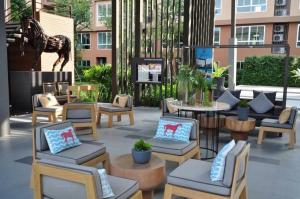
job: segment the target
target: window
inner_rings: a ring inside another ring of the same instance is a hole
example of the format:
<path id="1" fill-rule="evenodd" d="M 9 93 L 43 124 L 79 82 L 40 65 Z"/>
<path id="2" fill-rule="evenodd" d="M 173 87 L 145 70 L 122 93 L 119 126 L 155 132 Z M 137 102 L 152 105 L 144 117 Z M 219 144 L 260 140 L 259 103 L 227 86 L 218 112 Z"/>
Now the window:
<path id="1" fill-rule="evenodd" d="M 84 49 L 90 49 L 90 34 L 88 33 L 79 33 L 77 34 L 78 42 L 77 48 Z"/>
<path id="2" fill-rule="evenodd" d="M 90 67 L 90 60 L 81 60 L 77 62 L 78 66 L 81 67 Z"/>
<path id="3" fill-rule="evenodd" d="M 214 30 L 214 45 L 220 45 L 220 34 L 221 28 L 219 27 L 215 27 Z"/>
<path id="4" fill-rule="evenodd" d="M 297 35 L 297 43 L 296 44 L 297 48 L 300 48 L 300 24 L 298 24 Z"/>
<path id="5" fill-rule="evenodd" d="M 251 44 L 253 45 L 260 44 L 264 44 L 265 26 L 261 25 L 259 26 L 241 26 L 236 28 L 236 33 L 237 43 L 243 45 Z"/>
<path id="6" fill-rule="evenodd" d="M 106 18 L 111 17 L 112 15 L 112 10 L 111 3 L 109 2 L 105 2 L 107 3 L 99 3 L 97 7 L 97 20 L 100 22 L 105 22 Z"/>
<path id="7" fill-rule="evenodd" d="M 98 32 L 98 49 L 111 49 L 112 42 L 111 39 L 111 32 Z"/>
<path id="8" fill-rule="evenodd" d="M 237 12 L 243 13 L 244 12 L 262 12 L 266 11 L 267 7 L 267 5 L 266 0 L 238 0 L 237 3 Z"/>
<path id="9" fill-rule="evenodd" d="M 97 65 L 102 65 L 107 63 L 107 58 L 105 57 L 97 57 L 96 59 Z"/>
<path id="10" fill-rule="evenodd" d="M 220 15 L 221 13 L 222 4 L 222 0 L 215 0 L 215 15 Z"/>

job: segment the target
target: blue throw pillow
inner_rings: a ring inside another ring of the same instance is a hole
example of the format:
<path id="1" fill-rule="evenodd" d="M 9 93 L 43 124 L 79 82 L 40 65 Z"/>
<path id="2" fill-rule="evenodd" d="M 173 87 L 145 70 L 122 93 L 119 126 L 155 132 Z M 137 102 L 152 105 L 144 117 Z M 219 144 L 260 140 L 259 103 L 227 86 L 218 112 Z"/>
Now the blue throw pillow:
<path id="1" fill-rule="evenodd" d="M 74 147 L 80 145 L 81 143 L 77 137 L 74 131 L 73 127 L 68 127 L 64 129 L 54 130 L 45 130 L 45 135 L 50 151 L 52 154 L 56 154 L 66 149 Z"/>
<path id="2" fill-rule="evenodd" d="M 211 170 L 210 177 L 211 181 L 219 181 L 223 180 L 224 173 L 225 167 L 226 157 L 228 153 L 232 150 L 235 145 L 235 141 L 233 140 L 227 144 L 221 149 L 216 157 L 213 162 Z"/>
<path id="3" fill-rule="evenodd" d="M 193 125 L 193 123 L 179 123 L 171 121 L 164 120 L 160 120 L 157 129 L 156 134 L 154 138 L 161 139 L 167 139 L 174 140 L 178 141 L 189 142 L 190 135 Z"/>
<path id="4" fill-rule="evenodd" d="M 110 184 L 107 176 L 106 171 L 105 169 L 98 169 L 99 176 L 100 176 L 102 191 L 102 196 L 103 194 L 102 198 L 106 198 L 113 197 L 116 195 L 114 194 Z"/>

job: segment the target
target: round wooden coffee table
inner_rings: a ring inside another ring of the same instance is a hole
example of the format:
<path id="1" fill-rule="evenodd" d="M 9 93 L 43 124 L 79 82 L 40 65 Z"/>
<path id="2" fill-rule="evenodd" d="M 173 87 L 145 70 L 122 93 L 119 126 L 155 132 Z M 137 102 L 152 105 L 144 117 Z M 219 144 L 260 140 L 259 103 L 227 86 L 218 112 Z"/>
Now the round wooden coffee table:
<path id="1" fill-rule="evenodd" d="M 130 153 L 125 155 L 122 155 L 112 160 L 110 170 L 111 168 L 111 175 L 131 179 L 136 180 L 139 184 L 139 189 L 142 191 L 144 199 L 153 199 L 153 190 L 159 186 L 164 183 L 166 174 L 165 167 L 165 161 L 156 156 L 152 154 L 152 157 L 149 163 L 145 164 L 135 164 Z"/>
<path id="2" fill-rule="evenodd" d="M 253 118 L 250 118 L 249 116 L 248 120 L 243 121 L 239 120 L 238 120 L 237 116 L 230 116 L 225 118 L 225 127 L 229 130 L 231 131 L 231 135 L 234 140 L 246 140 L 248 139 L 248 135 L 250 131 L 254 130 L 256 122 L 257 121 Z"/>

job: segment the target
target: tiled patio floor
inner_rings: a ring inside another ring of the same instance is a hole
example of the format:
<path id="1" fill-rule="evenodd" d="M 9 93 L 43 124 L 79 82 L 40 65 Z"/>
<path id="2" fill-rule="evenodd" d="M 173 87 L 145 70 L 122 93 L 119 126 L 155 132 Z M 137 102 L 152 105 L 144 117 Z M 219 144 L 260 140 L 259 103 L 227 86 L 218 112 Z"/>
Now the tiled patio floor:
<path id="1" fill-rule="evenodd" d="M 288 140 L 286 136 L 279 138 L 267 138 L 261 147 L 256 145 L 257 136 L 257 132 L 253 132 L 250 137 L 251 149 L 248 181 L 249 199 L 298 199 L 300 194 L 300 146 L 297 144 L 294 150 L 287 150 L 287 144 Z M 31 133 L 32 131 L 30 115 L 11 117 L 12 136 L 0 138 L 0 199 L 27 199 L 32 198 L 32 193 L 29 187 L 29 182 L 31 170 L 31 162 L 32 146 Z M 115 122 L 113 128 L 108 129 L 106 124 L 107 118 L 102 121 L 102 127 L 98 126 L 98 134 L 101 142 L 105 143 L 112 159 L 121 154 L 130 152 L 133 142 L 140 137 L 147 139 L 154 135 L 156 124 L 160 116 L 160 110 L 153 108 L 142 108 L 136 108 L 135 117 L 136 122 L 135 126 L 128 126 L 128 119 L 125 115 L 123 121 L 119 123 Z M 230 135 L 223 132 L 220 136 L 220 145 L 230 141 Z M 155 190 L 155 199 L 162 199 L 163 188 Z M 177 167 L 175 163 L 167 163 L 167 171 L 169 172 Z M 91 135 L 84 135 L 80 137 L 87 140 L 91 139 Z"/>

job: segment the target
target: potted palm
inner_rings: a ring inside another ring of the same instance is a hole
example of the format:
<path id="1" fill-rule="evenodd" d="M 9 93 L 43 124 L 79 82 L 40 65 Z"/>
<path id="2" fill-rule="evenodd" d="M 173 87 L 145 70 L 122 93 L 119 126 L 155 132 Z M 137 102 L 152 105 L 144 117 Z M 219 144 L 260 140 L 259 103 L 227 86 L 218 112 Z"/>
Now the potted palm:
<path id="1" fill-rule="evenodd" d="M 230 66 L 225 66 L 227 67 L 221 66 L 220 66 L 216 63 L 214 63 L 213 66 L 213 70 L 212 77 L 216 83 L 216 96 L 219 96 L 225 89 L 224 85 L 225 81 L 224 73 L 228 70 Z"/>
<path id="2" fill-rule="evenodd" d="M 194 72 L 192 68 L 187 65 L 181 65 L 181 68 L 180 66 L 179 71 L 177 77 L 178 89 L 178 93 L 181 97 L 185 103 L 188 103 L 190 98 L 191 93 L 193 84 L 193 79 L 190 77 L 192 77 Z"/>
<path id="3" fill-rule="evenodd" d="M 205 87 L 205 81 L 204 74 L 200 71 L 196 71 L 198 70 L 194 71 L 192 76 L 190 76 L 191 81 L 192 79 L 193 84 L 193 88 L 195 91 L 195 103 L 199 105 L 202 103 L 204 87 Z"/>
<path id="4" fill-rule="evenodd" d="M 132 150 L 132 157 L 135 163 L 138 164 L 145 164 L 149 162 L 151 158 L 151 152 L 152 147 L 151 144 L 146 142 L 142 139 L 136 141 Z"/>
<path id="5" fill-rule="evenodd" d="M 244 121 L 248 120 L 249 108 L 248 102 L 245 100 L 240 100 L 239 104 L 238 102 L 238 107 L 237 111 L 238 115 L 238 120 Z"/>

